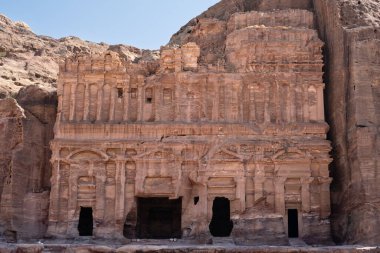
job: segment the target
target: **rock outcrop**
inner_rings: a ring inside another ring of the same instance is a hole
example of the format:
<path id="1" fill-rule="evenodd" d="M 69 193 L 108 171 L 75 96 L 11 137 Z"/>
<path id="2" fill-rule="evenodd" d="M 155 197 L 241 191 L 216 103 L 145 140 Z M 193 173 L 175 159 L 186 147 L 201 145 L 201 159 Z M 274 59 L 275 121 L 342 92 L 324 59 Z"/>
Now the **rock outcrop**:
<path id="1" fill-rule="evenodd" d="M 0 14 L 0 98 L 11 96 L 15 96 L 21 88 L 31 85 L 38 85 L 48 90 L 55 90 L 59 68 L 58 66 L 59 62 L 68 57 L 78 54 L 86 54 L 101 53 L 108 50 L 118 52 L 124 59 L 132 61 L 149 60 L 157 59 L 157 52 L 148 50 L 141 50 L 132 46 L 120 45 L 108 45 L 104 43 L 94 43 L 82 40 L 76 37 L 67 37 L 59 39 L 55 39 L 47 36 L 39 36 L 33 33 L 31 29 L 25 24 L 21 22 L 15 22 Z"/>
<path id="2" fill-rule="evenodd" d="M 334 239 L 341 243 L 355 243 L 378 244 L 380 240 L 380 204 L 380 179 L 378 175 L 380 168 L 380 134 L 379 130 L 380 122 L 379 112 L 380 48 L 379 17 L 380 3 L 376 1 L 315 1 L 315 8 L 318 19 L 320 37 L 326 42 L 325 57 L 326 102 L 327 120 L 331 127 L 329 135 L 333 145 L 334 162 L 331 168 L 331 174 L 334 179 L 332 186 L 332 218 Z"/>
<path id="3" fill-rule="evenodd" d="M 380 42 L 380 3 L 375 0 L 358 1 L 346 0 L 336 0 L 332 1 L 322 0 L 305 1 L 259 0 L 253 1 L 243 0 L 231 1 L 225 0 L 217 4 L 196 18 L 191 21 L 172 37 L 171 43 L 178 44 L 196 40 L 200 29 L 205 34 L 205 24 L 212 22 L 221 26 L 233 13 L 260 10 L 292 8 L 311 9 L 315 11 L 320 36 L 326 43 L 324 52 L 325 70 L 324 80 L 326 84 L 325 99 L 326 115 L 330 128 L 329 137 L 333 144 L 334 149 L 332 153 L 334 162 L 329 171 L 334 179 L 332 186 L 332 228 L 335 241 L 339 243 L 359 243 L 376 244 L 380 242 L 379 209 L 380 192 L 379 188 L 379 176 L 380 138 L 379 134 L 380 119 L 379 110 Z M 211 43 L 202 48 L 202 52 L 214 51 L 214 47 Z"/>
<path id="4" fill-rule="evenodd" d="M 21 89 L 17 96 L 17 101 L 12 98 L 7 98 L 0 101 L 1 104 L 0 109 L 7 111 L 6 115 L 2 115 L 1 119 L 2 131 L 0 132 L 1 140 L 1 183 L 0 222 L 0 231 L 6 235 L 8 240 L 12 240 L 16 238 L 35 237 L 39 237 L 43 236 L 46 230 L 46 222 L 48 211 L 48 200 L 50 185 L 51 166 L 49 161 L 51 154 L 49 147 L 49 142 L 53 136 L 53 130 L 56 114 L 56 97 L 55 93 L 51 93 L 37 86 L 30 86 Z"/>
<path id="5" fill-rule="evenodd" d="M 67 57 L 79 54 L 89 54 L 102 53 L 108 50 L 117 52 L 124 60 L 137 62 L 142 61 L 154 62 L 157 58 L 157 52 L 146 50 L 141 50 L 130 46 L 120 45 L 109 45 L 102 43 L 98 44 L 81 40 L 75 37 L 70 37 L 59 39 L 35 35 L 25 23 L 15 22 L 0 14 L 0 141 L 0 233 L 10 241 L 20 238 L 42 238 L 46 231 L 46 223 L 48 214 L 51 170 L 50 160 L 51 154 L 49 144 L 53 137 L 53 131 L 57 110 L 56 84 L 58 75 L 59 63 Z"/>

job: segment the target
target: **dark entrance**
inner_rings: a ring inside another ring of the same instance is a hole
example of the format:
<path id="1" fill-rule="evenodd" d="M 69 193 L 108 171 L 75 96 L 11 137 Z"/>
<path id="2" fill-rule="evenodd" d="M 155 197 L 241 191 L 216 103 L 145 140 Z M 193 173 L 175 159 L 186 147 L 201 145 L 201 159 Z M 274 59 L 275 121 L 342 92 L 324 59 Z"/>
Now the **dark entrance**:
<path id="1" fill-rule="evenodd" d="M 297 238 L 299 237 L 298 224 L 298 210 L 296 209 L 288 209 L 288 234 L 289 238 Z"/>
<path id="2" fill-rule="evenodd" d="M 216 197 L 214 200 L 212 210 L 213 210 L 213 214 L 211 222 L 209 226 L 210 232 L 213 236 L 218 237 L 229 237 L 232 231 L 233 225 L 232 221 L 230 219 L 230 202 L 227 198 L 221 197 Z"/>
<path id="3" fill-rule="evenodd" d="M 93 212 L 92 208 L 88 207 L 81 207 L 80 212 L 78 227 L 79 235 L 82 236 L 92 236 L 93 234 Z"/>
<path id="4" fill-rule="evenodd" d="M 167 198 L 139 198 L 138 200 L 137 213 L 138 211 L 137 226 L 137 237 L 143 239 L 158 239 L 181 238 L 181 219 L 182 199 L 170 200 Z"/>

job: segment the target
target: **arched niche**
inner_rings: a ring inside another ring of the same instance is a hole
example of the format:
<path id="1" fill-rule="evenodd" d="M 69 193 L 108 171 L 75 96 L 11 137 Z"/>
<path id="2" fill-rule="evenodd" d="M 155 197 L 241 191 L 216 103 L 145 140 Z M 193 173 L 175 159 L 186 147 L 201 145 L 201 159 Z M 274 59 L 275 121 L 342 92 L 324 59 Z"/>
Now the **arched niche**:
<path id="1" fill-rule="evenodd" d="M 73 160 L 83 160 L 87 161 L 96 160 L 102 160 L 104 161 L 108 159 L 108 155 L 104 154 L 97 150 L 89 149 L 87 150 L 82 150 L 76 151 L 72 153 L 68 156 L 68 159 Z"/>
<path id="2" fill-rule="evenodd" d="M 272 160 L 276 161 L 277 160 L 309 160 L 312 158 L 307 153 L 303 151 L 298 149 L 295 149 L 287 150 L 284 149 L 277 152 L 272 156 Z"/>

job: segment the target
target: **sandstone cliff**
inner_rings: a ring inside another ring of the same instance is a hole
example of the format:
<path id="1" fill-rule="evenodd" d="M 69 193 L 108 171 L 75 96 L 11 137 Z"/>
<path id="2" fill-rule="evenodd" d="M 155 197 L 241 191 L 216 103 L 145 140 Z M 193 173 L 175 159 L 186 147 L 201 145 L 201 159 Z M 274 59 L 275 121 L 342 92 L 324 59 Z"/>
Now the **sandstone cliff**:
<path id="1" fill-rule="evenodd" d="M 9 240 L 32 237 L 40 238 L 45 234 L 48 209 L 48 202 L 50 185 L 51 167 L 49 160 L 51 155 L 49 143 L 53 136 L 53 131 L 57 110 L 56 84 L 59 70 L 59 62 L 76 54 L 94 54 L 104 52 L 108 50 L 116 52 L 127 61 L 154 61 L 157 57 L 157 52 L 146 50 L 141 50 L 134 47 L 123 45 L 109 45 L 102 43 L 98 44 L 81 40 L 75 37 L 69 37 L 58 39 L 34 34 L 28 26 L 21 22 L 14 22 L 4 16 L 0 15 L 0 197 L 0 233 Z"/>
<path id="2" fill-rule="evenodd" d="M 275 9 L 297 8 L 314 10 L 316 17 L 320 36 L 326 43 L 324 52 L 325 68 L 324 80 L 326 84 L 325 98 L 326 116 L 331 129 L 329 135 L 334 147 L 333 155 L 334 163 L 329 170 L 334 179 L 332 187 L 332 228 L 335 241 L 339 243 L 359 243 L 376 244 L 380 242 L 379 206 L 380 194 L 378 172 L 379 174 L 380 140 L 379 131 L 380 119 L 379 92 L 380 66 L 379 62 L 380 56 L 380 2 L 375 0 L 356 1 L 346 0 L 298 0 L 294 1 L 274 0 L 238 0 L 234 1 L 224 0 L 215 5 L 180 29 L 171 39 L 170 43 L 181 44 L 193 41 L 200 43 L 203 56 L 207 56 L 207 52 L 219 52 L 217 36 L 208 41 L 203 40 L 205 34 L 214 34 L 218 27 L 222 27 L 233 13 L 255 10 L 264 11 Z M 226 35 L 219 33 L 219 38 Z M 210 61 L 210 57 L 202 58 Z"/>
<path id="3" fill-rule="evenodd" d="M 183 44 L 193 41 L 201 46 L 201 62 L 213 64 L 224 60 L 223 49 L 220 41 L 225 39 L 224 27 L 233 13 L 255 10 L 264 11 L 279 9 L 296 8 L 314 10 L 321 39 L 325 41 L 325 80 L 326 86 L 325 99 L 327 120 L 330 125 L 330 136 L 334 149 L 333 153 L 334 163 L 330 170 L 331 174 L 334 178 L 331 197 L 333 212 L 332 218 L 334 239 L 339 243 L 380 244 L 380 181 L 379 177 L 380 139 L 379 135 L 380 113 L 380 3 L 376 0 L 363 0 L 359 1 L 343 0 L 223 0 L 184 26 L 170 40 L 171 44 Z M 1 15 L 0 23 L 0 98 L 14 96 L 19 101 L 8 99 L 0 101 L 0 173 L 1 213 L 0 232 L 7 232 L 12 235 L 19 231 L 21 226 L 42 224 L 38 234 L 43 234 L 46 211 L 39 217 L 33 217 L 37 212 L 30 207 L 41 202 L 38 208 L 46 210 L 47 206 L 46 190 L 50 187 L 49 143 L 55 118 L 55 100 L 54 93 L 58 70 L 58 60 L 77 53 L 99 53 L 108 49 L 122 54 L 127 60 L 154 59 L 155 55 L 132 47 L 90 43 L 71 37 L 58 40 L 43 36 L 36 36 L 25 24 L 13 22 Z M 13 225 L 9 224 L 9 219 L 16 221 Z M 18 95 L 18 90 L 25 87 Z M 207 33 L 209 40 L 204 39 Z"/>
<path id="4" fill-rule="evenodd" d="M 141 50 L 134 47 L 123 45 L 108 45 L 104 43 L 95 43 L 82 40 L 76 37 L 67 37 L 59 39 L 55 39 L 47 36 L 39 36 L 33 33 L 31 29 L 25 24 L 21 22 L 14 22 L 4 16 L 0 15 L 0 99 L 10 95 L 13 96 L 23 87 L 31 85 L 37 85 L 41 86 L 45 89 L 50 91 L 55 90 L 58 72 L 58 65 L 59 61 L 76 54 L 88 54 L 101 53 L 108 50 L 117 52 L 127 60 L 133 61 L 152 59 L 156 57 L 157 52 L 146 50 Z"/>
<path id="5" fill-rule="evenodd" d="M 380 243 L 379 204 L 380 197 L 379 184 L 379 155 L 380 149 L 379 126 L 380 122 L 379 111 L 380 44 L 378 11 L 380 7 L 379 1 L 337 1 L 315 1 L 316 14 L 319 20 L 320 36 L 326 42 L 325 55 L 326 102 L 327 118 L 331 128 L 329 135 L 333 145 L 334 164 L 331 168 L 331 174 L 334 179 L 331 190 L 333 233 L 337 242 L 346 243 L 357 243 L 376 244 Z"/>

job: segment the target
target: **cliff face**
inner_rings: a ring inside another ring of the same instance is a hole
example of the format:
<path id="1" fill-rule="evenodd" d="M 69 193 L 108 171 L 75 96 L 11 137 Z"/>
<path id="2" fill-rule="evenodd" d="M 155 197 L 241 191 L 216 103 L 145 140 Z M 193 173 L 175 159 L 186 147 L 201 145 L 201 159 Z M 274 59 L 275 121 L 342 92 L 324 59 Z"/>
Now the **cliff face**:
<path id="1" fill-rule="evenodd" d="M 15 96 L 21 88 L 31 85 L 37 85 L 41 86 L 45 89 L 50 91 L 55 90 L 58 73 L 58 65 L 59 61 L 76 54 L 88 54 L 101 53 L 107 50 L 118 52 L 121 56 L 127 60 L 134 61 L 148 59 L 156 57 L 154 52 L 147 50 L 141 50 L 134 47 L 123 45 L 109 45 L 102 43 L 99 44 L 81 40 L 75 37 L 68 37 L 57 39 L 45 36 L 39 36 L 33 33 L 27 25 L 21 22 L 14 22 L 4 16 L 0 15 L 0 93 L 0 99 L 9 96 Z"/>
<path id="2" fill-rule="evenodd" d="M 334 162 L 329 171 L 334 179 L 332 186 L 332 229 L 335 240 L 339 243 L 353 243 L 376 244 L 380 243 L 380 176 L 380 139 L 379 134 L 380 112 L 380 3 L 376 0 L 227 0 L 223 0 L 185 25 L 171 38 L 170 43 L 183 45 L 189 42 L 197 42 L 201 48 L 200 62 L 216 65 L 226 60 L 221 43 L 226 37 L 227 20 L 236 12 L 259 11 L 293 8 L 314 10 L 320 37 L 325 43 L 325 73 L 324 80 L 326 84 L 325 97 L 326 115 L 330 128 L 329 138 L 332 142 Z M 48 193 L 50 187 L 49 142 L 52 137 L 52 127 L 54 123 L 56 106 L 55 90 L 59 60 L 77 53 L 99 53 L 109 50 L 117 52 L 128 60 L 135 61 L 156 59 L 156 54 L 127 46 L 112 46 L 88 42 L 72 37 L 57 40 L 52 38 L 34 35 L 27 26 L 21 23 L 14 22 L 0 15 L 0 98 L 15 97 L 17 101 L 8 98 L 0 101 L 0 173 L 1 213 L 0 232 L 13 237 L 21 231 L 21 226 L 38 226 L 40 230 L 34 235 L 20 235 L 38 237 L 44 234 Z"/>
<path id="3" fill-rule="evenodd" d="M 60 61 L 76 54 L 91 54 L 102 53 L 108 50 L 117 52 L 123 58 L 128 61 L 153 61 L 157 56 L 155 52 L 141 50 L 130 46 L 100 44 L 84 41 L 74 37 L 55 39 L 34 34 L 27 25 L 21 22 L 14 22 L 4 16 L 0 15 L 0 233 L 10 241 L 20 238 L 41 238 L 45 234 L 48 215 L 51 168 L 50 161 L 51 154 L 49 145 L 53 137 L 53 131 L 57 110 L 56 85 Z"/>
<path id="4" fill-rule="evenodd" d="M 321 38 L 326 42 L 325 57 L 326 103 L 327 116 L 331 129 L 329 134 L 333 144 L 334 163 L 330 170 L 334 180 L 332 186 L 332 209 L 333 233 L 337 242 L 346 243 L 355 243 L 378 244 L 380 240 L 379 200 L 380 196 L 379 185 L 379 154 L 380 150 L 379 139 L 379 109 L 379 84 L 380 70 L 379 57 L 380 53 L 379 16 L 380 3 L 376 1 L 315 1 L 315 8 L 319 23 Z"/>
<path id="5" fill-rule="evenodd" d="M 202 40 L 205 36 L 199 33 L 215 33 L 215 27 L 221 27 L 226 24 L 227 19 L 236 12 L 245 12 L 253 10 L 264 11 L 272 9 L 285 9 L 289 8 L 312 9 L 315 13 L 321 39 L 326 43 L 324 52 L 325 68 L 324 80 L 326 84 L 325 97 L 326 115 L 330 128 L 329 136 L 334 148 L 333 153 L 334 163 L 329 170 L 334 180 L 332 186 L 332 227 L 334 239 L 339 243 L 355 243 L 378 244 L 380 240 L 379 208 L 380 188 L 379 174 L 380 143 L 379 139 L 380 113 L 380 100 L 379 93 L 380 66 L 379 62 L 380 56 L 380 3 L 375 0 L 359 1 L 341 0 L 287 1 L 283 0 L 255 1 L 242 0 L 230 1 L 222 1 L 191 21 L 172 37 L 170 42 L 174 44 L 181 44 L 193 41 L 200 43 L 203 55 L 218 50 L 216 37 L 209 41 Z M 226 36 L 219 33 L 219 37 Z"/>

